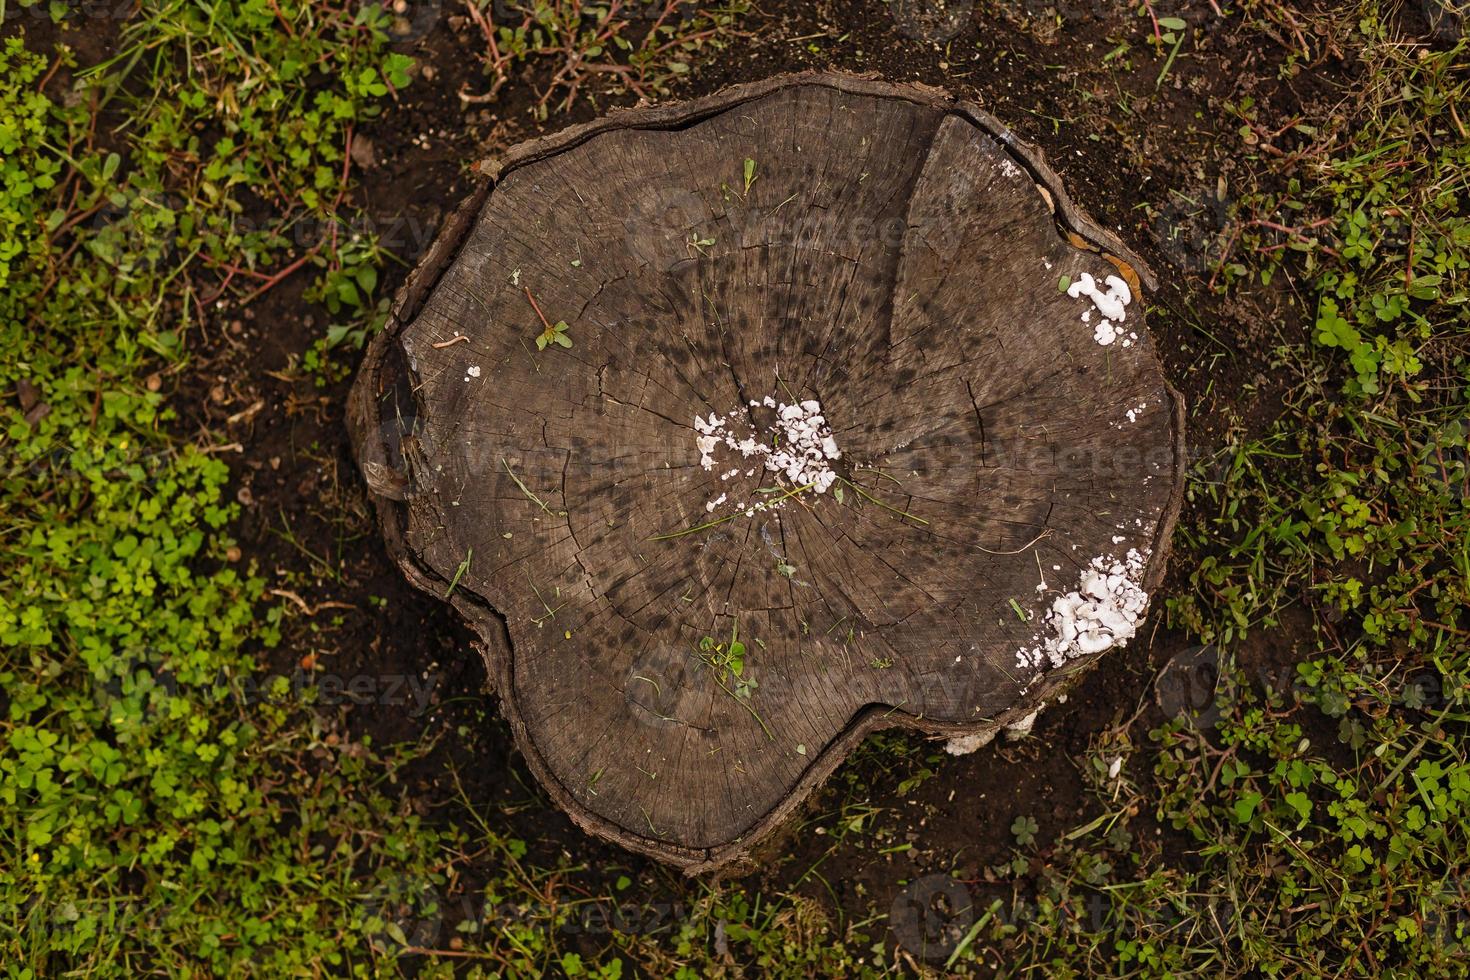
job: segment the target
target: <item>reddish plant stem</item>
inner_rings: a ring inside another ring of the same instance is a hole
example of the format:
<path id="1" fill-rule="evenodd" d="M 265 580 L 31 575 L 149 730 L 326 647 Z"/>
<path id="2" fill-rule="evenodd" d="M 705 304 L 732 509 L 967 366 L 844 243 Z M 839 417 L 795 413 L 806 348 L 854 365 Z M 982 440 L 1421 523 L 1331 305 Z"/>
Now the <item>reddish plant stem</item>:
<path id="1" fill-rule="evenodd" d="M 287 19 L 282 12 L 278 4 L 277 0 L 268 0 L 269 5 L 284 28 L 291 37 L 296 38 L 297 34 L 293 26 Z"/>
<path id="2" fill-rule="evenodd" d="M 55 60 L 50 68 L 40 81 L 37 87 L 37 92 L 42 92 L 55 74 L 61 66 L 62 60 L 59 55 Z"/>
<path id="3" fill-rule="evenodd" d="M 529 287 L 524 287 L 525 292 L 529 301 L 545 328 L 549 331 L 553 329 L 534 298 Z"/>
<path id="4" fill-rule="evenodd" d="M 271 275 L 257 270 L 241 267 L 235 264 L 216 259 L 210 256 L 201 254 L 199 258 L 206 263 L 213 266 L 224 270 L 232 274 L 244 275 L 262 280 L 268 280 Z"/>
<path id="5" fill-rule="evenodd" d="M 1143 0 L 1143 5 L 1149 15 L 1152 25 L 1155 41 L 1162 47 L 1164 42 L 1158 21 L 1152 6 L 1150 0 Z"/>
<path id="6" fill-rule="evenodd" d="M 314 256 L 319 252 L 325 243 L 325 239 L 315 245 L 303 255 L 266 280 L 263 284 L 240 301 L 240 305 L 247 305 L 277 285 L 303 266 Z M 212 302 L 218 298 L 218 294 L 209 298 L 206 302 Z"/>

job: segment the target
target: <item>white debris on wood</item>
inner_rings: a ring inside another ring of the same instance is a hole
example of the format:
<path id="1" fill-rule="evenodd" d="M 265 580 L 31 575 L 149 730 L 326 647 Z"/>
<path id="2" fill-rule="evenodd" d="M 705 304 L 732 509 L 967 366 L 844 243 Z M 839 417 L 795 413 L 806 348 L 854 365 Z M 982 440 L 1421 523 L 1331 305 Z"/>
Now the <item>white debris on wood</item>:
<path id="1" fill-rule="evenodd" d="M 1025 717 L 1005 728 L 1005 736 L 1007 741 L 1016 741 L 1029 735 L 1033 728 L 1041 709 L 1045 707 L 1044 703 Z"/>
<path id="2" fill-rule="evenodd" d="M 964 736 L 959 736 L 948 739 L 944 747 L 945 751 L 951 755 L 958 756 L 970 754 L 991 743 L 994 739 L 998 729 L 992 729 L 985 732 Z"/>
<path id="3" fill-rule="evenodd" d="M 1097 556 L 1083 572 L 1077 590 L 1057 597 L 1043 620 L 1044 629 L 1033 637 L 1034 646 L 1017 650 L 1017 666 L 1022 669 L 1042 667 L 1045 662 L 1057 668 L 1071 659 L 1101 652 L 1112 647 L 1125 645 L 1134 634 L 1147 608 L 1149 597 L 1139 584 L 1148 552 L 1130 549 L 1124 559 Z"/>
<path id="4" fill-rule="evenodd" d="M 1117 429 L 1121 429 L 1125 424 L 1131 424 L 1137 421 L 1148 406 L 1148 402 L 1145 399 L 1138 404 L 1127 409 L 1124 414 L 1126 421 L 1114 421 L 1109 423 L 1110 427 Z"/>
<path id="5" fill-rule="evenodd" d="M 797 487 L 809 487 L 817 493 L 825 493 L 838 478 L 830 463 L 842 455 L 817 399 L 809 399 L 793 404 L 780 403 L 770 395 L 761 400 L 750 400 L 750 407 L 776 409 L 775 421 L 759 439 L 754 433 L 740 438 L 732 431 L 726 419 L 713 412 L 707 417 L 695 415 L 694 424 L 702 469 L 713 471 L 716 464 L 716 454 L 721 446 L 740 454 L 742 458 L 763 457 L 764 469 L 783 476 Z M 767 503 L 740 505 L 748 517 L 767 508 Z M 722 494 L 719 500 L 705 504 L 709 513 L 727 498 Z M 725 481 L 739 472 L 738 466 L 723 473 L 720 480 Z M 745 470 L 748 477 L 756 472 L 754 468 Z"/>
<path id="6" fill-rule="evenodd" d="M 1098 288 L 1095 278 L 1090 273 L 1080 273 L 1078 280 L 1070 284 L 1067 291 L 1069 296 L 1077 298 L 1086 294 L 1105 319 L 1122 322 L 1126 317 L 1125 308 L 1132 300 L 1131 290 L 1121 276 L 1109 275 L 1104 279 L 1105 291 Z"/>
<path id="7" fill-rule="evenodd" d="M 778 437 L 776 445 L 766 460 L 767 470 L 784 474 L 795 486 L 811 485 L 817 493 L 825 493 L 838 477 L 829 464 L 841 455 L 817 400 L 806 400 L 797 405 L 781 405 L 778 411 L 779 419 L 773 431 Z"/>
<path id="8" fill-rule="evenodd" d="M 1126 307 L 1132 300 L 1131 290 L 1126 281 L 1116 275 L 1109 275 L 1104 279 L 1105 290 L 1099 288 L 1094 277 L 1088 273 L 1081 273 L 1077 281 L 1070 283 L 1066 293 L 1073 298 L 1088 297 L 1103 318 L 1094 327 L 1094 341 L 1100 345 L 1109 346 L 1125 334 L 1118 325 L 1126 319 Z M 1082 323 L 1090 322 L 1092 310 L 1088 309 L 1081 315 Z M 1129 334 L 1123 346 L 1131 346 L 1132 341 L 1137 339 L 1136 334 Z"/>
<path id="9" fill-rule="evenodd" d="M 722 440 L 724 420 L 712 412 L 707 420 L 697 415 L 694 421 L 694 426 L 697 432 L 702 433 L 697 438 L 697 444 L 701 454 L 701 466 L 706 470 L 712 470 L 714 465 L 713 452 Z"/>
<path id="10" fill-rule="evenodd" d="M 1040 713 L 1046 706 L 1046 702 L 1042 702 L 1028 715 L 1009 725 L 970 735 L 952 737 L 947 740 L 944 749 L 949 754 L 957 756 L 969 754 L 990 744 L 998 734 L 1004 733 L 1007 741 L 1014 741 L 1029 735 Z"/>

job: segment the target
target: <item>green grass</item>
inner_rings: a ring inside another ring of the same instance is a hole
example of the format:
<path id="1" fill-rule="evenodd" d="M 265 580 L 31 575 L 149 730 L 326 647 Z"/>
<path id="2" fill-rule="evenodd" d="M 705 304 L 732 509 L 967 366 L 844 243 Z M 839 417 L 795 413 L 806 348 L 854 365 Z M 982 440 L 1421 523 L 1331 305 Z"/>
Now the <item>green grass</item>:
<path id="1" fill-rule="evenodd" d="M 1470 604 L 1470 532 L 1465 444 L 1470 338 L 1470 136 L 1452 108 L 1470 93 L 1470 54 L 1464 45 L 1440 53 L 1393 44 L 1382 24 L 1366 17 L 1366 112 L 1341 134 L 1342 151 L 1307 161 L 1285 192 L 1250 204 L 1282 224 L 1314 230 L 1267 243 L 1252 233 L 1242 240 L 1270 258 L 1251 269 L 1259 279 L 1283 272 L 1309 284 L 1303 315 L 1314 326 L 1311 345 L 1278 351 L 1281 370 L 1293 372 L 1287 414 L 1262 438 L 1235 447 L 1227 479 L 1198 491 L 1199 519 L 1184 532 L 1186 542 L 1218 551 L 1193 577 L 1193 592 L 1173 604 L 1178 618 L 1231 653 L 1276 624 L 1287 605 L 1309 613 L 1313 637 L 1291 679 L 1297 696 L 1273 699 L 1241 683 L 1215 744 L 1172 728 L 1159 732 L 1160 815 L 1198 839 L 1215 874 L 1227 878 L 1244 913 L 1239 934 L 1246 945 L 1309 971 L 1340 963 L 1350 972 L 1462 973 L 1467 969 L 1464 870 L 1470 847 L 1470 767 L 1463 744 L 1470 667 L 1466 612 Z M 1332 733 L 1329 745 L 1303 740 L 1307 729 Z"/>
<path id="2" fill-rule="evenodd" d="M 791 887 L 831 901 L 630 877 L 517 839 L 512 804 L 459 803 L 444 821 L 418 815 L 398 779 L 431 745 L 385 747 L 349 740 L 313 709 L 313 695 L 261 666 L 296 612 L 274 605 L 261 570 L 230 536 L 238 507 L 223 494 L 230 472 L 208 436 L 183 437 L 170 398 L 207 326 L 201 310 L 251 301 L 300 269 L 331 325 L 312 363 L 333 378 L 345 368 L 329 351 L 363 341 L 381 315 L 381 248 L 342 232 L 356 224 L 348 141 L 407 84 L 407 61 L 386 48 L 388 24 L 370 4 L 256 0 L 239 4 L 149 0 L 123 30 L 117 58 L 83 71 L 74 92 L 17 38 L 0 47 L 0 673 L 0 961 L 12 976 L 395 974 L 446 975 L 865 976 L 912 968 L 919 952 L 885 946 L 892 895 L 877 894 L 862 921 L 840 921 L 826 863 L 863 845 L 893 855 L 909 848 L 897 804 L 952 764 L 914 738 L 874 737 L 799 830 L 827 843 L 809 868 L 788 870 Z M 1175 552 L 1186 585 L 1159 612 L 1223 658 L 1219 723 L 1200 733 L 1184 722 L 1100 731 L 1084 768 L 1098 815 L 1052 836 L 1031 813 L 986 831 L 1011 851 L 957 909 L 935 967 L 1055 976 L 1207 974 L 1443 976 L 1470 973 L 1464 876 L 1470 847 L 1470 764 L 1465 751 L 1470 656 L 1466 382 L 1470 364 L 1470 138 L 1465 129 L 1470 53 L 1400 44 L 1369 3 L 1319 28 L 1358 61 L 1348 112 L 1302 121 L 1303 153 L 1247 156 L 1244 188 L 1216 288 L 1278 296 L 1307 327 L 1273 354 L 1282 417 L 1247 428 L 1194 476 Z M 1286 623 L 1301 642 L 1263 679 L 1259 646 Z M 560 51 L 568 35 L 550 27 L 525 42 Z M 576 95 L 561 82 L 536 95 L 544 106 Z M 1282 26 L 1278 7 L 1250 4 L 1245 14 Z M 468 740 L 489 720 L 435 735 Z M 1306 22 L 1303 61 L 1320 38 Z"/>
<path id="3" fill-rule="evenodd" d="M 17 37 L 5 41 L 0 79 L 0 140 L 3 144 L 0 389 L 32 391 L 32 412 L 6 397 L 0 439 L 4 454 L 0 574 L 0 679 L 4 692 L 0 849 L 0 956 L 11 975 L 231 972 L 248 962 L 272 975 L 369 962 L 362 899 L 380 871 L 434 850 L 439 839 L 380 790 L 402 760 L 367 746 L 331 745 L 281 683 L 260 677 L 253 653 L 277 641 L 281 612 L 262 603 L 263 582 L 249 561 L 235 561 L 229 526 L 238 508 L 221 495 L 229 470 L 209 448 L 169 436 L 175 420 L 161 381 L 187 369 L 201 305 L 250 291 L 292 250 L 287 232 L 309 216 L 333 218 L 343 133 L 376 110 L 384 79 L 403 70 L 372 23 L 326 5 L 284 4 L 298 32 L 292 39 L 272 28 L 268 5 L 156 4 L 126 28 L 119 59 L 93 70 L 69 94 Z M 260 67 L 294 61 L 325 79 L 309 101 L 286 72 L 262 83 Z M 246 220 L 257 188 L 270 173 L 282 184 L 265 225 Z M 315 251 L 326 283 L 346 267 L 340 251 L 326 246 Z M 91 107 L 130 123 L 104 134 Z M 221 273 L 225 261 L 251 272 Z"/>
<path id="4" fill-rule="evenodd" d="M 591 4 L 580 0 L 470 0 L 465 9 L 484 39 L 484 90 L 461 92 L 461 98 L 471 104 L 496 102 L 516 71 L 529 65 L 543 69 L 550 77 L 537 91 L 533 111 L 544 121 L 553 111 L 566 113 L 584 97 L 597 106 L 599 97 L 631 95 L 652 100 L 670 93 L 673 83 L 711 60 L 732 41 L 738 20 L 752 9 L 750 0 L 728 0 L 722 3 L 688 3 L 681 0 L 605 0 Z"/>

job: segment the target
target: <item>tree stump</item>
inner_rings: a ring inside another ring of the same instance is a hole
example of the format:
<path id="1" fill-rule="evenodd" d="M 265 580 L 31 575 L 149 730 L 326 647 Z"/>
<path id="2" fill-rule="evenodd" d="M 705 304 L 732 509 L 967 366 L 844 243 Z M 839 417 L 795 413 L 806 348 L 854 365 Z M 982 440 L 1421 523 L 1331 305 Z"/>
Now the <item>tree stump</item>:
<path id="1" fill-rule="evenodd" d="M 839 75 L 806 73 L 733 88 L 703 100 L 629 110 L 511 149 L 447 226 L 400 293 L 385 330 L 373 341 L 352 394 L 349 425 L 391 554 L 416 586 L 450 600 L 473 628 L 521 752 L 548 792 L 585 830 L 696 873 L 727 865 L 771 833 L 870 731 L 898 725 L 975 740 L 1030 718 L 1105 651 L 1128 641 L 1161 574 L 1181 494 L 1184 454 L 1182 403 L 1166 382 L 1143 320 L 1142 290 L 1154 284 L 1144 265 L 1073 206 L 1040 155 L 979 109 L 936 90 Z"/>

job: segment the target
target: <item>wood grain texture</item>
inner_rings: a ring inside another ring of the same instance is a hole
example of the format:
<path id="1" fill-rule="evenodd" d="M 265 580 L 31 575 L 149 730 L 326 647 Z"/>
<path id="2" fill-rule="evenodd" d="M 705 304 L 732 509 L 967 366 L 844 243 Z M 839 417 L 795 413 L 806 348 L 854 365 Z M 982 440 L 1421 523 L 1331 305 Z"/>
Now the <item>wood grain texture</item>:
<path id="1" fill-rule="evenodd" d="M 512 149 L 454 217 L 401 291 L 386 330 L 372 343 L 350 401 L 351 435 L 392 555 L 417 586 L 449 598 L 473 626 L 520 748 L 551 796 L 586 829 L 697 873 L 747 856 L 870 730 L 900 724 L 949 735 L 993 730 L 1054 699 L 1094 657 L 1040 673 L 1015 666 L 1055 590 L 1068 591 L 1093 556 L 1148 551 L 1145 589 L 1158 585 L 1179 503 L 1184 455 L 1182 403 L 1165 381 L 1136 296 L 1125 323 L 1137 342 L 1100 347 L 1058 279 L 1126 269 L 1136 285 L 1153 284 L 1147 268 L 1073 206 L 1041 157 L 980 110 L 932 89 L 814 73 L 737 87 L 696 102 L 633 109 Z M 766 431 L 773 412 L 750 401 L 819 399 L 840 448 L 844 495 L 797 493 L 778 508 L 667 539 L 789 487 L 756 464 L 701 466 L 694 417 L 727 416 L 738 430 Z M 759 682 L 747 697 L 699 650 L 702 638 L 726 642 L 735 629 L 747 647 L 743 679 Z M 566 320 L 573 347 L 536 349 L 541 323 L 526 290 L 549 320 Z"/>

